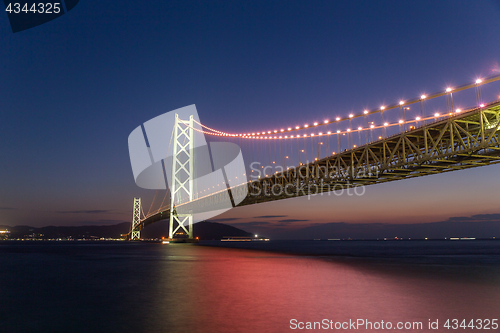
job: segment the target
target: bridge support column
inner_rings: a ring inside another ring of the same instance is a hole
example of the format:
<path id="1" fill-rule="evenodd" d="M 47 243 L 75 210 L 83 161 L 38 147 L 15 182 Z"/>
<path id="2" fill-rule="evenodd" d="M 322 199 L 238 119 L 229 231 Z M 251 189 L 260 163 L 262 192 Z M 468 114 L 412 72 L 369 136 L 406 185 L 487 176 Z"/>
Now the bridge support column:
<path id="1" fill-rule="evenodd" d="M 139 227 L 140 223 L 141 199 L 139 198 L 134 198 L 133 215 L 132 225 L 131 234 L 131 240 L 139 240 L 140 238 L 140 231 Z"/>
<path id="2" fill-rule="evenodd" d="M 179 119 L 176 113 L 174 125 L 173 152 L 172 164 L 170 222 L 169 225 L 169 238 L 173 239 L 176 233 L 181 229 L 185 232 L 188 238 L 193 238 L 193 218 L 191 214 L 178 214 L 176 210 L 176 203 L 180 203 L 184 201 L 192 201 L 194 197 L 193 181 L 194 177 L 194 135 L 193 131 L 194 125 L 193 116 L 190 116 L 189 121 L 184 121 Z"/>

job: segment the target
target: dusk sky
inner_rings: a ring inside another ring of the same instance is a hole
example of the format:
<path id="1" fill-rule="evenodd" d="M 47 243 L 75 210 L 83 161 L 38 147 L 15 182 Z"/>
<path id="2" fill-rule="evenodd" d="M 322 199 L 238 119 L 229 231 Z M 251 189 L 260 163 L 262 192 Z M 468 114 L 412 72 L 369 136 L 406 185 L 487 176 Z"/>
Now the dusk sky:
<path id="1" fill-rule="evenodd" d="M 141 197 L 146 211 L 151 203 L 155 191 L 141 189 L 135 184 L 130 163 L 127 141 L 130 132 L 144 122 L 163 113 L 195 103 L 203 124 L 229 132 L 249 132 L 340 116 L 440 90 L 447 86 L 473 82 L 476 78 L 500 74 L 500 1 L 268 1 L 228 2 L 81 0 L 74 9 L 51 22 L 17 33 L 12 33 L 7 15 L 0 15 L 1 60 L 0 101 L 0 225 L 64 225 L 113 224 L 131 220 L 133 197 Z M 322 222 L 368 223 L 372 222 L 409 223 L 445 221 L 452 217 L 500 213 L 500 164 L 366 187 L 364 196 L 330 195 L 293 199 L 234 209 L 214 219 L 237 224 L 252 232 L 262 230 L 250 227 L 257 222 L 275 222 L 284 228 Z M 499 98 L 500 85 L 493 83 L 490 94 Z"/>

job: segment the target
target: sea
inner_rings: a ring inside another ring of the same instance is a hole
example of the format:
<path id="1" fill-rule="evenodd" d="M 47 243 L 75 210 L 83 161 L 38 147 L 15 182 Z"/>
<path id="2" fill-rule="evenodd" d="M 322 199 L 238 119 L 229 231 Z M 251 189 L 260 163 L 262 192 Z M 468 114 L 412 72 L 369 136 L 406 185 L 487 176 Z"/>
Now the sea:
<path id="1" fill-rule="evenodd" d="M 136 242 L 92 242 L 0 241 L 0 333 L 20 332 L 52 333 L 59 332 L 278 332 L 317 331 L 402 332 L 499 332 L 500 308 L 500 240 L 421 241 L 272 241 L 232 242 L 209 241 L 198 244 L 167 244 Z"/>

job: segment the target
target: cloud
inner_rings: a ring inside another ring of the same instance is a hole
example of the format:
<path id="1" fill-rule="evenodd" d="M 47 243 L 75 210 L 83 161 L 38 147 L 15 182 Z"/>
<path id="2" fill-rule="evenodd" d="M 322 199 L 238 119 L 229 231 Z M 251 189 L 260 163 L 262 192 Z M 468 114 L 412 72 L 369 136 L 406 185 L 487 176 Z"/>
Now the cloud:
<path id="1" fill-rule="evenodd" d="M 310 221 L 306 219 L 286 219 L 284 220 L 279 220 L 278 222 L 288 223 L 291 222 L 301 222 Z"/>
<path id="2" fill-rule="evenodd" d="M 240 219 L 241 218 L 224 218 L 220 219 L 211 219 L 206 221 L 213 222 L 223 222 L 232 221 Z"/>
<path id="3" fill-rule="evenodd" d="M 484 220 L 500 220 L 500 214 L 477 214 L 472 216 L 473 219 Z"/>
<path id="4" fill-rule="evenodd" d="M 97 214 L 110 213 L 113 211 L 109 210 L 77 210 L 73 211 L 57 211 L 57 213 L 64 214 Z"/>
<path id="5" fill-rule="evenodd" d="M 287 215 L 266 215 L 264 216 L 257 216 L 253 218 L 274 218 L 287 217 Z"/>
<path id="6" fill-rule="evenodd" d="M 496 221 L 500 220 L 500 214 L 478 214 L 470 216 L 465 216 L 451 217 L 447 220 L 451 221 L 455 221 L 457 222 L 464 221 Z"/>
<path id="7" fill-rule="evenodd" d="M 129 223 L 130 221 L 119 220 L 107 219 L 102 219 L 98 220 L 98 222 L 107 223 L 118 223 L 116 224 L 120 223 L 127 222 Z"/>
<path id="8" fill-rule="evenodd" d="M 270 224 L 269 222 L 257 221 L 252 221 L 250 222 L 237 223 L 231 224 L 231 225 L 238 228 L 241 227 L 251 227 L 266 226 Z"/>
<path id="9" fill-rule="evenodd" d="M 106 219 L 98 219 L 100 220 L 84 221 L 79 221 L 76 223 L 83 225 L 114 225 L 126 222 L 129 223 L 131 222 L 129 221 L 120 220 Z"/>

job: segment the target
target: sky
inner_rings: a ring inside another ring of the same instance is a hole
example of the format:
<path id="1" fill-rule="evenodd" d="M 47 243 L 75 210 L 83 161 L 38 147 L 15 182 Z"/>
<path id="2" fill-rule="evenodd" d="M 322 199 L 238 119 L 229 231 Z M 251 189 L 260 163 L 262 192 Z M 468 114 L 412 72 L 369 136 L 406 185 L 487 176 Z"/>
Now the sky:
<path id="1" fill-rule="evenodd" d="M 0 157 L 0 225 L 65 225 L 112 224 L 131 220 L 133 197 L 141 197 L 146 211 L 155 193 L 137 187 L 132 174 L 127 143 L 128 136 L 133 129 L 153 117 L 195 103 L 203 124 L 229 132 L 252 132 L 264 127 L 285 126 L 336 116 L 441 90 L 447 85 L 473 82 L 477 78 L 500 73 L 500 52 L 499 33 L 500 3 L 496 1 L 270 1 L 235 2 L 211 1 L 81 1 L 73 10 L 51 22 L 13 34 L 6 14 L 0 16 Z M 234 209 L 216 218 L 253 231 L 252 222 L 271 222 L 286 229 L 316 223 L 336 222 L 359 223 L 415 223 L 444 221 L 450 218 L 499 213 L 500 167 L 496 165 L 366 187 L 364 196 L 327 195 L 294 199 Z M 491 94 L 500 96 L 500 85 L 495 85 Z"/>

